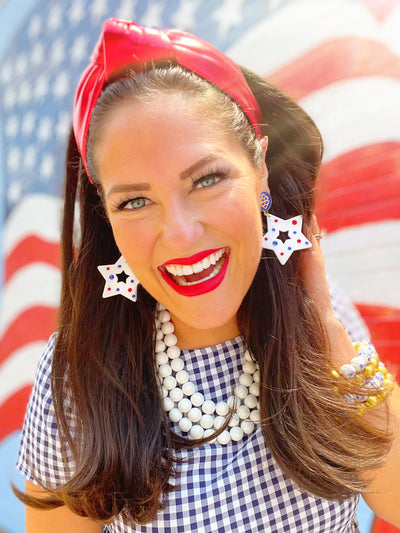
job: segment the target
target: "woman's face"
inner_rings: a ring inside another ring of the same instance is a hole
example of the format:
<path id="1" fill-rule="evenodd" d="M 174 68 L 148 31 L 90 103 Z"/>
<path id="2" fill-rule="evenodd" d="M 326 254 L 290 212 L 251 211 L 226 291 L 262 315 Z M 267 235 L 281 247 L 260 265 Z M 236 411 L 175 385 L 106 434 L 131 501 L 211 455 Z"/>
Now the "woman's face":
<path id="1" fill-rule="evenodd" d="M 108 115 L 95 150 L 97 173 L 103 189 L 106 209 L 118 248 L 145 289 L 157 300 L 168 308 L 174 322 L 180 347 L 196 347 L 221 342 L 238 334 L 236 315 L 240 305 L 253 280 L 261 256 L 262 224 L 259 199 L 261 190 L 267 190 L 267 172 L 264 162 L 259 169 L 252 165 L 239 142 L 219 129 L 211 114 L 198 105 L 188 102 L 178 95 L 162 95 L 147 103 L 122 103 Z"/>

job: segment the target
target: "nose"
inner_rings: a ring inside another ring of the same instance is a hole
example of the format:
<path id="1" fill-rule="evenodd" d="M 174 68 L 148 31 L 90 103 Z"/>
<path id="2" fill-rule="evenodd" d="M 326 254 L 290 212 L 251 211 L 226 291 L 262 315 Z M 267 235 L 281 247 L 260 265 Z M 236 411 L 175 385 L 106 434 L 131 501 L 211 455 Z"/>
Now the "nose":
<path id="1" fill-rule="evenodd" d="M 204 233 L 204 229 L 197 212 L 192 206 L 180 201 L 176 201 L 173 205 L 169 205 L 165 211 L 165 216 L 163 226 L 163 238 L 166 245 L 180 253 L 191 252 Z"/>

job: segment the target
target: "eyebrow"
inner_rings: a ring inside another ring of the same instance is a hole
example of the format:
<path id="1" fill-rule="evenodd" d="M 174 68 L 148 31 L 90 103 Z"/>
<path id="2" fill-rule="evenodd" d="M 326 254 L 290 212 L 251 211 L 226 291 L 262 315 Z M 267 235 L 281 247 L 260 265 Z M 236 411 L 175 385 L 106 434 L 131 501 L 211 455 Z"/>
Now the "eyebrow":
<path id="1" fill-rule="evenodd" d="M 105 196 L 107 200 L 112 194 L 119 193 L 137 191 L 145 191 L 151 189 L 149 183 L 141 182 L 143 183 L 125 184 L 121 184 L 112 186 Z M 196 171 L 203 166 L 214 160 L 218 157 L 216 154 L 209 154 L 192 165 L 180 173 L 179 176 L 182 180 L 186 179 L 190 176 Z"/>

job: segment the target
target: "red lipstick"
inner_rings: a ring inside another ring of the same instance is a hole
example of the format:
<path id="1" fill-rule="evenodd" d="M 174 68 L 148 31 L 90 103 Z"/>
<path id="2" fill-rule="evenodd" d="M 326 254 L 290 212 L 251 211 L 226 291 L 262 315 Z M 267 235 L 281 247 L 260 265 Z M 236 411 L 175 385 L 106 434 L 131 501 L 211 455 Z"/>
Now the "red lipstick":
<path id="1" fill-rule="evenodd" d="M 208 280 L 191 285 L 182 286 L 178 284 L 161 268 L 158 268 L 162 277 L 178 294 L 189 297 L 201 295 L 212 291 L 218 287 L 222 282 L 226 273 L 230 255 L 229 249 L 226 254 L 223 266 L 217 275 Z M 170 264 L 193 264 L 201 260 L 211 254 L 221 249 L 221 248 L 213 250 L 209 250 L 184 259 L 174 260 L 166 262 L 163 266 Z"/>
<path id="2" fill-rule="evenodd" d="M 181 265 L 191 265 L 196 263 L 215 252 L 225 248 L 218 248 L 216 249 L 212 249 L 203 251 L 193 255 L 193 256 L 183 258 L 173 259 L 168 261 L 163 264 L 163 266 L 168 265 L 178 264 Z"/>

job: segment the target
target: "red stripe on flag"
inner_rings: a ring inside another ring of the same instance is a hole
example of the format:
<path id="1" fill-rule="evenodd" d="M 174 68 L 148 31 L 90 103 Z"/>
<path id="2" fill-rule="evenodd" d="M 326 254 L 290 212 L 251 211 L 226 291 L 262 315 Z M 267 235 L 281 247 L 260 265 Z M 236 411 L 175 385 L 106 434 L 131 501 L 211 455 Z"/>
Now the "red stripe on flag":
<path id="1" fill-rule="evenodd" d="M 29 309 L 20 314 L 15 321 L 13 321 L 0 340 L 0 364 L 8 358 L 15 351 L 24 345 L 33 342 L 42 340 L 47 341 L 52 333 L 56 330 L 57 320 L 57 308 L 41 307 L 37 306 Z"/>
<path id="2" fill-rule="evenodd" d="M 0 441 L 9 434 L 22 428 L 25 413 L 32 387 L 32 385 L 28 385 L 19 390 L 7 399 L 4 403 L 0 405 L 0 418 L 1 422 L 0 429 Z"/>
<path id="3" fill-rule="evenodd" d="M 46 241 L 36 236 L 29 236 L 22 240 L 17 245 L 9 254 L 5 262 L 5 282 L 7 282 L 17 270 L 31 263 L 38 262 L 46 262 L 60 269 L 60 247 L 59 243 L 54 243 Z"/>
<path id="4" fill-rule="evenodd" d="M 319 193 L 316 211 L 321 227 L 329 231 L 333 231 L 346 227 L 376 221 L 400 218 L 400 207 L 399 203 L 400 191 L 400 142 L 388 142 L 363 147 L 341 155 L 331 161 L 324 163 L 321 168 L 318 185 Z"/>
<path id="5" fill-rule="evenodd" d="M 330 84 L 346 79 L 369 76 L 384 76 L 400 79 L 400 65 L 399 58 L 389 49 L 384 45 L 378 42 L 355 37 L 332 40 L 325 42 L 305 55 L 267 76 L 272 83 L 284 90 L 294 99 L 298 100 Z"/>
<path id="6" fill-rule="evenodd" d="M 400 309 L 396 308 L 376 305 L 356 304 L 358 309 L 370 331 L 373 342 L 380 357 L 390 368 L 397 376 L 397 380 L 400 384 L 400 341 L 399 337 L 400 325 Z"/>

